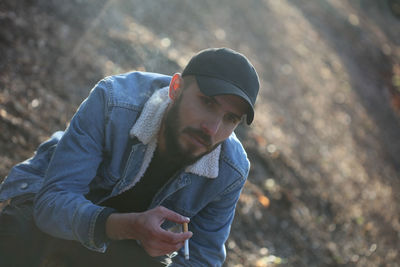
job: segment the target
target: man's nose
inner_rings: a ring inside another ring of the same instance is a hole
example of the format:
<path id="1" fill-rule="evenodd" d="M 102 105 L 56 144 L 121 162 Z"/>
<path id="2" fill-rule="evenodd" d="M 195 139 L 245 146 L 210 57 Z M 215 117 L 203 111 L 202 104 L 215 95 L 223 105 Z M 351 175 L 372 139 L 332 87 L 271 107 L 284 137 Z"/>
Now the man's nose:
<path id="1" fill-rule="evenodd" d="M 201 126 L 204 132 L 210 136 L 214 136 L 218 131 L 221 125 L 222 121 L 222 119 L 218 116 L 214 116 L 212 117 L 211 117 L 207 120 L 204 121 Z"/>

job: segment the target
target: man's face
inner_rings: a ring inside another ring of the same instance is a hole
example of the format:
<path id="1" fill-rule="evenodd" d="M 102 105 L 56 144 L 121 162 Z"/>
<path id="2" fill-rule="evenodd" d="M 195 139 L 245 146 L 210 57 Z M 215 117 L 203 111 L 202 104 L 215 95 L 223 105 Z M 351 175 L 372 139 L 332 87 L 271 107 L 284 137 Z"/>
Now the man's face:
<path id="1" fill-rule="evenodd" d="M 248 107 L 245 101 L 240 97 L 233 95 L 220 95 L 212 97 L 208 97 L 202 93 L 194 79 L 188 83 L 185 78 L 187 86 L 184 90 L 182 85 L 177 91 L 172 103 L 166 114 L 164 128 L 164 135 L 166 154 L 179 159 L 188 164 L 192 163 L 202 156 L 210 152 L 231 135 L 231 134 L 240 122 Z"/>

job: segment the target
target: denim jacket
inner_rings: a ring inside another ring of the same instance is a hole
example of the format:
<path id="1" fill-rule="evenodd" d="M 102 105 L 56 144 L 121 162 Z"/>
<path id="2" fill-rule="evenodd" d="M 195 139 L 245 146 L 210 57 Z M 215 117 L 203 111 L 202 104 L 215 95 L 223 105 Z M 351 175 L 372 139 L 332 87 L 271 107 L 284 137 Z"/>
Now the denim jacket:
<path id="1" fill-rule="evenodd" d="M 94 230 L 98 216 L 103 209 L 98 203 L 123 192 L 133 186 L 141 177 L 146 169 L 156 145 L 152 135 L 158 131 L 159 123 L 158 119 L 169 102 L 161 91 L 166 91 L 172 77 L 154 73 L 133 72 L 107 77 L 97 84 L 75 114 L 65 132 L 57 132 L 48 140 L 40 145 L 33 157 L 13 167 L 0 187 L 0 201 L 28 193 L 36 193 L 34 212 L 35 221 L 41 230 L 59 238 L 79 241 L 88 248 L 96 251 L 105 252 L 108 242 L 104 239 L 100 244 L 94 241 Z M 189 242 L 190 250 L 190 261 L 185 261 L 182 249 L 172 260 L 172 266 L 221 266 L 226 257 L 225 244 L 229 234 L 237 201 L 248 174 L 250 165 L 245 151 L 233 132 L 218 148 L 192 165 L 176 173 L 155 195 L 149 209 L 161 205 L 191 219 L 188 229 L 194 233 Z M 146 107 L 153 103 L 157 93 L 163 95 L 159 100 L 159 105 L 165 108 L 155 109 L 156 114 L 149 114 Z M 168 221 L 162 225 L 167 229 L 175 225 Z M 152 129 L 151 134 L 147 132 L 148 127 Z"/>

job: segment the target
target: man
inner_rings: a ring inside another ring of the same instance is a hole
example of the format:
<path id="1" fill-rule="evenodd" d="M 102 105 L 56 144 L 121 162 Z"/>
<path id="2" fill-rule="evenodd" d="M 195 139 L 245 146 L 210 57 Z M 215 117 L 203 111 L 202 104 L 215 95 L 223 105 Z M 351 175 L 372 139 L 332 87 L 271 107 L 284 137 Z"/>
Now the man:
<path id="1" fill-rule="evenodd" d="M 192 58 L 181 74 L 177 73 L 171 77 L 159 74 L 136 72 L 108 77 L 97 84 L 75 114 L 65 132 L 55 133 L 50 140 L 40 145 L 35 156 L 13 168 L 0 189 L 0 201 L 11 200 L 9 205 L 5 207 L 0 218 L 0 256 L 14 259 L 11 250 L 27 244 L 35 244 L 40 240 L 48 244 L 46 249 L 35 250 L 29 261 L 32 266 L 34 259 L 46 263 L 56 247 L 69 248 L 63 261 L 82 266 L 149 266 L 169 259 L 170 266 L 221 266 L 226 256 L 224 244 L 228 237 L 237 201 L 248 174 L 249 164 L 245 151 L 233 132 L 244 117 L 249 125 L 254 118 L 254 105 L 259 87 L 258 75 L 246 56 L 227 48 L 203 50 Z M 189 232 L 171 231 L 173 226 L 189 223 Z M 190 260 L 185 260 L 182 245 L 189 238 Z M 35 224 L 25 223 L 31 218 L 32 206 Z M 43 253 L 44 259 L 38 259 Z"/>

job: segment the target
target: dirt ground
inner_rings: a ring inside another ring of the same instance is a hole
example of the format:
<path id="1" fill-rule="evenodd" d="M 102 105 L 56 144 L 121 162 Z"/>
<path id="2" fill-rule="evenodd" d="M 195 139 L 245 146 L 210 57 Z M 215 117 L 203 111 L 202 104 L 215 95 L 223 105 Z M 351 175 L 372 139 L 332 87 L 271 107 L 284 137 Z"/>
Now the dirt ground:
<path id="1" fill-rule="evenodd" d="M 31 156 L 38 144 L 48 138 L 52 132 L 66 127 L 75 110 L 97 81 L 106 76 L 132 70 L 141 70 L 171 74 L 180 71 L 192 54 L 203 48 L 227 46 L 246 54 L 254 64 L 260 76 L 262 86 L 257 104 L 255 121 L 251 127 L 241 126 L 237 131 L 248 152 L 253 167 L 237 207 L 237 213 L 227 245 L 227 266 L 400 266 L 400 3 L 396 0 L 346 0 L 342 1 L 328 0 L 202 0 L 196 1 L 174 0 L 145 1 L 133 0 L 64 1 L 46 0 L 2 0 L 0 4 L 0 180 L 4 178 L 12 165 Z"/>

